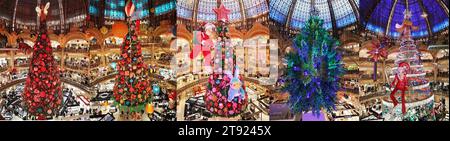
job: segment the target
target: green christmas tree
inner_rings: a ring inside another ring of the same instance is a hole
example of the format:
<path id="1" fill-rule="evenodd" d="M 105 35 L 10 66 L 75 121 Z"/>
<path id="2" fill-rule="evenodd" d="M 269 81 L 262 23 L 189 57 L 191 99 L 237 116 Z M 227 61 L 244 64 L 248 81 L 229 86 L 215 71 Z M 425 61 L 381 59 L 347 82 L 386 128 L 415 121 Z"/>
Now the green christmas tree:
<path id="1" fill-rule="evenodd" d="M 336 94 L 339 88 L 339 77 L 343 75 L 344 71 L 340 54 L 336 51 L 336 47 L 339 46 L 339 42 L 331 36 L 329 34 L 326 29 L 323 28 L 323 20 L 316 15 L 313 14 L 301 30 L 302 32 L 295 37 L 293 45 L 296 51 L 291 52 L 286 55 L 287 65 L 286 75 L 282 77 L 284 84 L 283 90 L 289 93 L 290 97 L 288 103 L 293 113 L 304 113 L 312 111 L 317 117 L 323 108 L 329 111 L 334 109 Z"/>

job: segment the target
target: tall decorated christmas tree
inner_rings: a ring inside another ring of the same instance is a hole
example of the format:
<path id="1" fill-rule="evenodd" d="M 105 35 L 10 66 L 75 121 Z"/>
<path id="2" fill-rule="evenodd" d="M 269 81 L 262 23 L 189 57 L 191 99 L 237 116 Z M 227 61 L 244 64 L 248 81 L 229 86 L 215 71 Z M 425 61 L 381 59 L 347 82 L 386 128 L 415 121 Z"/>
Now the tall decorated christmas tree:
<path id="1" fill-rule="evenodd" d="M 228 15 L 230 12 L 222 3 L 218 9 L 214 9 L 217 15 L 218 22 L 216 23 L 217 27 L 216 29 L 217 33 L 217 41 L 215 45 L 214 55 L 212 60 L 213 68 L 213 73 L 209 77 L 207 87 L 207 91 L 204 97 L 207 110 L 211 112 L 213 115 L 227 117 L 231 117 L 239 115 L 242 111 L 246 109 L 248 103 L 246 98 L 248 98 L 242 78 L 239 74 L 239 69 L 236 64 L 235 60 L 236 60 L 235 56 L 229 51 L 235 49 L 230 49 L 230 42 L 228 34 Z M 226 64 L 232 66 L 226 69 L 230 71 L 224 71 L 226 62 L 229 62 Z"/>
<path id="2" fill-rule="evenodd" d="M 128 32 L 124 38 L 124 42 L 121 48 L 121 58 L 118 62 L 117 69 L 119 74 L 116 77 L 116 83 L 113 90 L 114 94 L 115 102 L 121 112 L 140 112 L 145 110 L 147 108 L 144 106 L 149 106 L 151 102 L 152 87 L 151 87 L 148 75 L 145 70 L 145 66 L 143 60 L 141 47 L 137 34 L 139 30 L 140 22 L 139 20 L 132 20 L 131 16 L 133 15 L 134 11 L 134 5 L 131 0 L 129 0 L 125 7 L 125 12 L 127 16 L 128 22 Z"/>
<path id="3" fill-rule="evenodd" d="M 62 98 L 61 84 L 60 80 L 59 75 L 58 65 L 53 56 L 52 49 L 48 35 L 47 36 L 46 18 L 50 4 L 49 2 L 44 6 L 36 7 L 36 11 L 40 20 L 40 25 L 38 34 L 37 39 L 33 48 L 26 45 L 23 41 L 19 42 L 19 48 L 27 50 L 27 52 L 32 52 L 29 71 L 26 79 L 24 92 L 22 96 L 25 108 L 30 116 L 36 116 L 38 120 L 44 120 L 56 114 L 57 114 L 62 103 Z"/>
<path id="4" fill-rule="evenodd" d="M 295 51 L 291 52 L 286 55 L 287 65 L 286 75 L 283 76 L 284 85 L 282 89 L 286 92 L 290 94 L 288 104 L 292 112 L 298 114 L 303 114 L 311 111 L 311 112 L 317 116 L 320 114 L 321 110 L 326 110 L 330 111 L 334 109 L 336 94 L 339 88 L 339 78 L 344 72 L 343 64 L 340 55 L 336 50 L 340 43 L 329 34 L 326 29 L 323 28 L 323 20 L 319 18 L 317 10 L 312 6 L 311 15 L 299 34 L 295 38 L 293 44 Z"/>
<path id="5" fill-rule="evenodd" d="M 410 19 L 412 15 L 409 10 L 404 10 L 404 20 L 401 25 L 397 24 L 396 26 L 397 30 L 400 34 L 400 46 L 398 54 L 395 61 L 395 66 L 393 69 L 390 77 L 393 81 L 391 85 L 392 92 L 390 92 L 390 95 L 383 99 L 382 103 L 383 105 L 383 117 L 387 120 L 406 120 L 410 121 L 421 120 L 434 120 L 433 109 L 434 101 L 434 97 L 431 93 L 429 85 L 429 81 L 427 81 L 425 77 L 426 73 L 424 70 L 423 65 L 420 59 L 420 53 L 416 46 L 414 41 L 411 37 L 412 30 L 417 30 L 418 27 L 414 26 Z M 405 73 L 404 77 L 401 76 Z"/>

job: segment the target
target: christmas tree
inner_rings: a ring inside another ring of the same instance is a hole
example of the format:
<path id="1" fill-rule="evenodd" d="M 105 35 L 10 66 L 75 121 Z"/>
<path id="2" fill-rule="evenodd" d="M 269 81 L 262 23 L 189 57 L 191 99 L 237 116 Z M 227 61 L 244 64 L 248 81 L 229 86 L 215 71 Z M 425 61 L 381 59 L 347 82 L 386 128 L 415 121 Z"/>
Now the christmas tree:
<path id="1" fill-rule="evenodd" d="M 231 50 L 229 46 L 230 42 L 228 34 L 228 14 L 230 11 L 224 7 L 223 3 L 219 8 L 213 10 L 216 12 L 218 21 L 216 30 L 218 35 L 217 42 L 215 46 L 215 54 L 212 60 L 214 65 L 214 72 L 210 76 L 208 80 L 207 89 L 204 99 L 205 99 L 206 109 L 214 115 L 222 116 L 226 117 L 230 117 L 239 115 L 246 108 L 248 103 L 247 100 L 248 97 L 246 93 L 244 84 L 242 78 L 239 74 L 239 70 L 235 62 L 235 56 L 231 56 L 230 52 L 224 53 L 226 49 Z M 235 67 L 230 68 L 235 71 L 228 71 L 223 73 L 225 61 L 228 61 L 233 59 L 232 63 L 227 64 Z"/>
<path id="2" fill-rule="evenodd" d="M 291 95 L 288 102 L 292 112 L 302 114 L 311 111 L 318 116 L 323 108 L 329 111 L 334 109 L 336 94 L 339 88 L 339 78 L 344 72 L 344 70 L 340 54 L 336 51 L 336 47 L 339 46 L 339 42 L 330 36 L 326 29 L 323 28 L 323 20 L 319 18 L 316 9 L 312 8 L 313 10 L 311 15 L 299 34 L 295 37 L 293 45 L 296 51 L 291 52 L 286 55 L 287 65 L 286 74 L 281 78 L 284 82 L 283 90 Z"/>
<path id="3" fill-rule="evenodd" d="M 62 103 L 62 97 L 61 84 L 60 80 L 59 75 L 58 65 L 53 56 L 52 48 L 50 42 L 50 40 L 47 34 L 46 23 L 47 10 L 49 7 L 50 3 L 48 3 L 44 6 L 36 7 L 40 21 L 40 30 L 38 34 L 36 42 L 32 49 L 24 43 L 22 42 L 19 43 L 20 48 L 28 51 L 32 50 L 32 54 L 29 71 L 25 84 L 25 89 L 23 95 L 22 95 L 24 103 L 29 115 L 36 116 L 38 120 L 44 120 L 51 116 L 56 115 Z"/>
<path id="4" fill-rule="evenodd" d="M 394 89 L 390 97 L 386 97 L 383 101 L 383 114 L 387 120 L 408 120 L 429 119 L 433 119 L 432 113 L 434 96 L 430 93 L 429 82 L 425 77 L 426 73 L 424 70 L 420 57 L 420 53 L 417 48 L 414 41 L 411 37 L 411 31 L 417 29 L 410 20 L 411 14 L 409 10 L 405 10 L 404 15 L 405 13 L 403 24 L 396 24 L 397 32 L 401 33 L 400 40 L 400 49 L 395 61 L 395 66 L 392 70 L 392 74 L 390 78 L 394 79 L 397 77 L 396 81 L 402 81 L 401 77 L 397 75 L 403 71 L 405 71 L 406 75 L 405 80 L 407 85 L 403 92 L 398 86 L 399 85 L 393 83 L 400 83 L 402 82 L 393 82 L 392 90 Z M 394 108 L 400 99 L 402 103 L 402 107 Z M 404 65 L 408 66 L 402 71 Z M 401 96 L 397 99 L 397 94 Z M 398 91 L 394 90 L 398 89 Z"/>
<path id="5" fill-rule="evenodd" d="M 114 87 L 114 94 L 115 102 L 121 112 L 140 112 L 145 110 L 145 106 L 148 106 L 151 102 L 151 96 L 152 88 L 149 81 L 148 74 L 146 73 L 140 43 L 137 34 L 139 30 L 140 22 L 139 20 L 132 21 L 130 16 L 134 13 L 134 5 L 131 0 L 129 0 L 125 8 L 126 13 L 129 21 L 128 24 L 128 32 L 125 37 L 123 45 L 121 47 L 121 58 L 118 62 L 117 69 L 119 73 L 116 77 L 116 83 Z"/>

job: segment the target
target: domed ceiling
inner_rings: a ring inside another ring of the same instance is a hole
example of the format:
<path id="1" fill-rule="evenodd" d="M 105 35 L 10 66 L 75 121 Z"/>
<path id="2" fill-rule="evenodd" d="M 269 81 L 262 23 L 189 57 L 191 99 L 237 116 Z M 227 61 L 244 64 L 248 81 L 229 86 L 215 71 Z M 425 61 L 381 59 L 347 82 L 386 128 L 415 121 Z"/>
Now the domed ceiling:
<path id="1" fill-rule="evenodd" d="M 361 17 L 367 20 L 362 20 L 362 24 L 365 25 L 368 30 L 375 32 L 381 33 L 385 33 L 392 37 L 399 37 L 399 33 L 396 32 L 395 28 L 395 24 L 401 24 L 404 16 L 403 12 L 407 9 L 411 10 L 412 16 L 411 20 L 414 25 L 419 27 L 419 29 L 412 32 L 412 36 L 416 38 L 431 36 L 436 33 L 448 28 L 449 22 L 448 8 L 449 0 L 377 0 L 367 0 L 361 3 L 361 9 L 368 9 L 361 11 Z"/>
<path id="2" fill-rule="evenodd" d="M 358 14 L 357 10 L 359 5 L 359 0 L 301 0 L 270 0 L 270 18 L 281 24 L 287 25 L 295 29 L 299 29 L 303 27 L 305 22 L 309 19 L 311 7 L 317 8 L 319 12 L 319 17 L 324 20 L 324 28 L 328 29 L 337 28 L 335 29 L 342 28 L 357 22 Z"/>
<path id="3" fill-rule="evenodd" d="M 216 15 L 213 10 L 215 8 L 219 5 L 217 0 L 177 0 L 177 15 L 179 18 L 190 19 L 200 21 L 216 21 Z M 266 0 L 221 0 L 225 7 L 231 11 L 229 18 L 230 22 L 235 22 L 240 21 L 245 18 L 255 17 L 262 14 L 268 13 L 269 7 Z"/>

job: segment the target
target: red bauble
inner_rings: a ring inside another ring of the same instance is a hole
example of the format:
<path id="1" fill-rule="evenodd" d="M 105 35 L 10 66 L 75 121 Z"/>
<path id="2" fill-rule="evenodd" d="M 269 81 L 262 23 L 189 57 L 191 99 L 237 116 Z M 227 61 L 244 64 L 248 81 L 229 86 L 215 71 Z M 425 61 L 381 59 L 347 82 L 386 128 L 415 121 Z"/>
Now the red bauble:
<path id="1" fill-rule="evenodd" d="M 47 96 L 46 95 L 44 91 L 43 91 L 41 92 L 40 92 L 39 96 L 43 98 Z"/>

